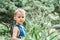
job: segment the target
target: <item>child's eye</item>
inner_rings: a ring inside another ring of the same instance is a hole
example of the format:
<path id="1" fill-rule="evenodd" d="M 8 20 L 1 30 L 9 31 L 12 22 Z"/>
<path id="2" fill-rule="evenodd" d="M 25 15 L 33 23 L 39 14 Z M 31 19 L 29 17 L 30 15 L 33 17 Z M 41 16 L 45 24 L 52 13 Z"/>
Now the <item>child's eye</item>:
<path id="1" fill-rule="evenodd" d="M 22 18 L 24 18 L 23 16 Z"/>
<path id="2" fill-rule="evenodd" d="M 18 18 L 20 18 L 19 16 Z"/>

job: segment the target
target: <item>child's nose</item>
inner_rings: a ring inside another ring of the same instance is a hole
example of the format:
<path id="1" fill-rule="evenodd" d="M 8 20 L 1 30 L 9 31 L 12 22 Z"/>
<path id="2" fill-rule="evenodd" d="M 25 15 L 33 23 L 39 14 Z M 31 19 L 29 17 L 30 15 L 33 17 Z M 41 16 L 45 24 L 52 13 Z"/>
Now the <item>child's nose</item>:
<path id="1" fill-rule="evenodd" d="M 19 19 L 22 20 L 22 18 Z"/>

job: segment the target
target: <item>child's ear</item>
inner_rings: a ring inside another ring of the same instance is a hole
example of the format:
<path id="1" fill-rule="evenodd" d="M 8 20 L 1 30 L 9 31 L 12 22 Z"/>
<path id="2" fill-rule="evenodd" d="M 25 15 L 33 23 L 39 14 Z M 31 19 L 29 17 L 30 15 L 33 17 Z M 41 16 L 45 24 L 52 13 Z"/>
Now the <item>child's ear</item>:
<path id="1" fill-rule="evenodd" d="M 14 20 L 16 20 L 16 17 L 14 15 Z"/>

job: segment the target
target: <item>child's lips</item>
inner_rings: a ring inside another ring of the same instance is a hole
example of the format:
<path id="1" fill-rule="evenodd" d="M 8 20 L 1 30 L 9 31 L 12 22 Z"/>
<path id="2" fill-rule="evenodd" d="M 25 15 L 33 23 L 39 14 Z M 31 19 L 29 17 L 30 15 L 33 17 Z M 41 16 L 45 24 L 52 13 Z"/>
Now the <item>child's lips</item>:
<path id="1" fill-rule="evenodd" d="M 20 22 L 22 22 L 21 20 Z"/>

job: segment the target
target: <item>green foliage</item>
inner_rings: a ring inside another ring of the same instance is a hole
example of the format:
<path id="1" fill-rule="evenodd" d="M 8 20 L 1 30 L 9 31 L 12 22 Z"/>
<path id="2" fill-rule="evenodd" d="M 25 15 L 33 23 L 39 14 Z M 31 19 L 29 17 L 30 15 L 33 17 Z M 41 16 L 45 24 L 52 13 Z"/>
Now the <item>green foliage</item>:
<path id="1" fill-rule="evenodd" d="M 8 34 L 10 31 L 10 27 L 8 25 L 0 24 L 0 36 L 2 34 L 3 35 Z"/>
<path id="2" fill-rule="evenodd" d="M 11 32 L 10 34 L 10 28 L 8 24 L 7 25 L 5 24 L 0 24 L 0 36 L 1 38 L 0 39 L 3 40 L 11 40 L 11 34 L 10 36 Z"/>

